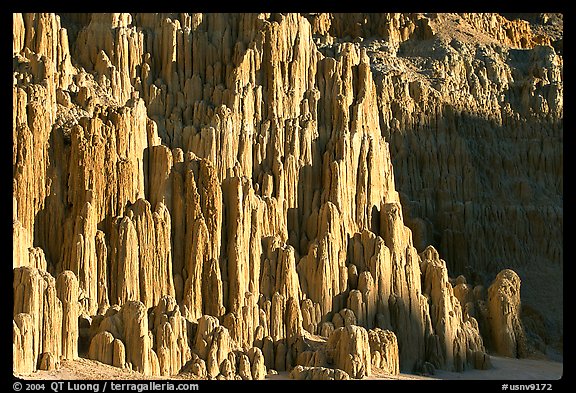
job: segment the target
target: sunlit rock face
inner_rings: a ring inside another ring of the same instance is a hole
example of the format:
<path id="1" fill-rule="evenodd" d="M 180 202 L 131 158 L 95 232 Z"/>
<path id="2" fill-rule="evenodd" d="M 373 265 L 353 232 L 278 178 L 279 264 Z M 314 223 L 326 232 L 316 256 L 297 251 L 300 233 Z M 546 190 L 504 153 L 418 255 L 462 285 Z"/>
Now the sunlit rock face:
<path id="1" fill-rule="evenodd" d="M 13 335 L 14 373 L 25 374 L 40 369 L 57 369 L 62 361 L 84 357 L 156 377 L 187 373 L 209 379 L 264 379 L 270 370 L 289 371 L 294 379 L 341 379 L 369 377 L 375 369 L 387 373 L 488 368 L 490 353 L 521 357 L 562 340 L 563 126 L 563 56 L 561 15 L 438 14 L 117 14 L 13 14 Z"/>

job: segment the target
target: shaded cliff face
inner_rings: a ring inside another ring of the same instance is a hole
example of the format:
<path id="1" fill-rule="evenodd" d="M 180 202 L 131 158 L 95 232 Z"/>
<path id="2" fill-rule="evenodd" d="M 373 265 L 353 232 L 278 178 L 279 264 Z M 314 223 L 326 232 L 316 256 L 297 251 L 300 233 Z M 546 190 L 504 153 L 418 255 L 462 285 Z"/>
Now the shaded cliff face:
<path id="1" fill-rule="evenodd" d="M 420 251 L 432 243 L 447 262 L 451 275 L 464 275 L 474 283 L 488 285 L 495 273 L 509 267 L 519 273 L 523 283 L 523 297 L 527 315 L 538 315 L 539 333 L 544 341 L 553 342 L 562 338 L 563 258 L 563 100 L 562 14 L 509 14 L 510 21 L 497 14 L 441 14 L 385 15 L 361 14 L 319 15 L 310 17 L 319 38 L 319 46 L 324 53 L 334 53 L 343 40 L 354 40 L 367 49 L 377 89 L 381 130 L 389 142 L 397 189 L 400 194 L 406 223 L 412 229 L 416 248 Z M 399 35 L 389 26 L 399 26 Z"/>
<path id="2" fill-rule="evenodd" d="M 268 370 L 297 370 L 324 378 L 363 378 L 375 367 L 391 372 L 485 367 L 486 350 L 501 353 L 527 344 L 520 318 L 519 282 L 534 312 L 558 330 L 538 340 L 561 339 L 561 307 L 546 315 L 534 292 L 553 288 L 533 274 L 545 267 L 562 283 L 562 57 L 555 52 L 551 36 L 534 34 L 526 21 L 510 21 L 498 15 L 329 14 L 14 14 L 13 163 L 14 323 L 15 373 L 57 366 L 60 360 L 84 356 L 151 375 L 172 375 L 185 371 L 202 378 L 262 379 Z M 485 293 L 499 271 L 509 266 L 521 274 L 513 280 L 498 279 Z M 508 336 L 491 334 L 504 326 Z M 38 292 L 31 304 L 25 296 Z M 447 275 L 467 275 L 452 281 Z M 36 343 L 30 353 L 27 339 Z"/>

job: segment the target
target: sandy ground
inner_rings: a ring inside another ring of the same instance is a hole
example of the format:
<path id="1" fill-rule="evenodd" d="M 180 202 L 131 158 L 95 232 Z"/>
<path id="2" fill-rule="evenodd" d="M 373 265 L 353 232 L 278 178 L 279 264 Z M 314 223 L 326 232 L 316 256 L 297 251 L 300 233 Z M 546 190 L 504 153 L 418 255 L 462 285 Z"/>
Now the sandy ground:
<path id="1" fill-rule="evenodd" d="M 377 372 L 365 380 L 508 380 L 559 380 L 563 374 L 563 363 L 558 361 L 525 359 L 516 359 L 492 356 L 491 359 L 493 368 L 489 370 L 469 370 L 461 373 L 444 371 L 437 371 L 434 375 L 424 376 L 409 374 L 401 374 L 397 376 L 388 376 Z M 29 375 L 15 375 L 24 379 L 49 380 L 119 380 L 156 379 L 160 380 L 173 379 L 181 379 L 185 377 L 149 377 L 133 371 L 123 370 L 95 361 L 81 358 L 75 361 L 63 361 L 60 369 L 55 371 L 39 371 Z M 287 372 L 281 372 L 276 375 L 268 375 L 267 380 L 285 380 L 290 378 Z"/>
<path id="2" fill-rule="evenodd" d="M 113 380 L 150 379 L 158 379 L 151 377 L 142 375 L 142 374 L 128 370 L 118 368 L 107 365 L 100 362 L 83 358 L 72 361 L 62 361 L 60 369 L 52 371 L 38 371 L 34 373 L 26 375 L 18 374 L 14 375 L 22 379 L 52 380 L 73 380 L 77 379 L 84 380 Z"/>
<path id="3" fill-rule="evenodd" d="M 433 377 L 438 379 L 453 380 L 557 380 L 563 377 L 563 363 L 561 362 L 547 360 L 517 359 L 491 356 L 493 368 L 489 370 L 472 370 L 461 373 L 442 371 L 437 371 Z"/>

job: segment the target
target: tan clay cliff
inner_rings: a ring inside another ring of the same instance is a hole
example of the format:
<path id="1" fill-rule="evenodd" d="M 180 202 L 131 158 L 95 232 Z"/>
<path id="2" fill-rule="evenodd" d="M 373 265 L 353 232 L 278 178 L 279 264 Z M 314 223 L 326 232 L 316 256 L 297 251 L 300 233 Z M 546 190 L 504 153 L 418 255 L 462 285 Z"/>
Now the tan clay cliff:
<path id="1" fill-rule="evenodd" d="M 517 357 L 562 347 L 563 193 L 563 65 L 561 31 L 532 28 L 528 21 L 494 14 L 117 14 L 13 14 L 13 373 L 21 375 L 60 367 L 61 361 L 83 357 L 150 376 L 183 374 L 202 379 L 264 379 L 268 373 L 287 371 L 293 379 L 357 379 L 372 375 L 374 369 L 391 374 L 490 368 L 490 354 Z M 543 290 L 556 302 L 547 308 L 537 294 Z M 562 16 L 552 15 L 547 20 L 559 24 Z"/>

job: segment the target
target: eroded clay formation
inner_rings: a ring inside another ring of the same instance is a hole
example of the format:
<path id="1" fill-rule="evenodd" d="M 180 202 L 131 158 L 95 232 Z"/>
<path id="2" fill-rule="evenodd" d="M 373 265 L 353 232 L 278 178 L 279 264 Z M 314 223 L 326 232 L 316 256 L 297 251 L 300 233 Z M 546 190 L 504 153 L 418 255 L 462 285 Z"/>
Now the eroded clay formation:
<path id="1" fill-rule="evenodd" d="M 489 232 L 487 225 L 462 228 L 483 212 L 507 216 L 514 211 L 463 201 L 486 185 L 473 176 L 467 141 L 458 136 L 459 121 L 475 102 L 473 117 L 492 112 L 501 133 L 512 123 L 534 118 L 562 139 L 562 60 L 549 37 L 532 33 L 528 22 L 508 20 L 499 15 L 330 14 L 13 14 L 13 246 L 14 289 L 13 346 L 15 374 L 58 368 L 62 361 L 83 357 L 150 375 L 183 375 L 214 379 L 263 379 L 270 372 L 288 371 L 294 379 L 344 379 L 369 377 L 375 369 L 390 374 L 490 367 L 489 353 L 525 357 L 527 341 L 521 319 L 520 278 L 513 270 L 490 271 L 489 288 L 461 276 L 453 281 L 437 247 L 449 256 L 455 269 L 478 247 L 467 234 Z M 552 141 L 527 151 L 537 177 L 563 171 Z M 455 18 L 467 29 L 480 32 L 487 43 L 447 41 L 439 23 Z M 562 205 L 539 212 L 526 208 L 529 222 L 548 219 L 562 223 Z M 561 227 L 543 240 L 550 258 L 561 258 Z M 402 56 L 430 56 L 427 66 L 443 78 L 407 66 Z M 420 143 L 418 128 L 435 129 L 449 144 Z M 397 185 L 407 194 L 435 184 L 422 195 L 420 210 L 406 218 L 408 209 L 415 210 L 415 196 L 400 198 Z M 519 177 L 518 192 L 528 199 L 537 191 Z M 526 58 L 526 71 L 506 59 L 513 54 Z M 434 224 L 444 232 L 435 249 L 432 245 Z M 561 194 L 562 176 L 551 180 Z M 514 165 L 513 157 L 505 156 L 503 166 Z M 482 235 L 473 240 L 490 248 Z M 418 216 L 435 216 L 433 225 Z M 421 171 L 414 160 L 427 163 Z M 468 222 L 456 220 L 463 211 Z"/>

